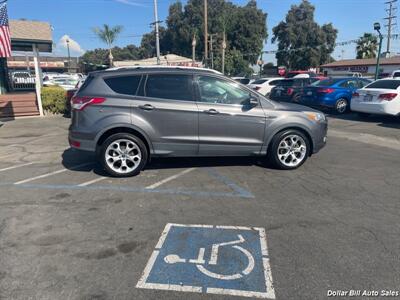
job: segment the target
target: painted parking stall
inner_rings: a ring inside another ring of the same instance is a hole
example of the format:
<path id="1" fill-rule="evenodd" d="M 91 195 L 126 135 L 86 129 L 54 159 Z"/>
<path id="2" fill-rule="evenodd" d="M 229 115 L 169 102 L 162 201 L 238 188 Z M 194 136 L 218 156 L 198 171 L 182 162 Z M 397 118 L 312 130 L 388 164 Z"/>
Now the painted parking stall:
<path id="1" fill-rule="evenodd" d="M 137 284 L 137 288 L 218 294 L 222 294 L 236 296 L 275 299 L 272 276 L 269 259 L 265 230 L 261 228 L 226 226 L 197 225 L 172 224 L 168 223 L 165 228 Z"/>

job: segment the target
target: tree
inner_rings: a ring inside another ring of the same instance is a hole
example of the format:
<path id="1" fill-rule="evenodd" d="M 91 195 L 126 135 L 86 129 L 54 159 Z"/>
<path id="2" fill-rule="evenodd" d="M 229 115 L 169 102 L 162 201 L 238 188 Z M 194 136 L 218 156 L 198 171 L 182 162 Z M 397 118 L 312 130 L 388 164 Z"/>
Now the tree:
<path id="1" fill-rule="evenodd" d="M 208 29 L 209 35 L 213 35 L 213 49 L 210 49 L 214 54 L 216 68 L 221 69 L 221 56 L 223 33 L 226 32 L 226 40 L 227 48 L 226 53 L 227 67 L 226 71 L 228 72 L 229 66 L 229 60 L 239 62 L 238 67 L 232 67 L 231 72 L 244 73 L 249 71 L 248 65 L 256 62 L 263 48 L 267 35 L 266 21 L 267 15 L 262 10 L 258 9 L 255 0 L 251 0 L 244 6 L 235 5 L 231 2 L 223 0 L 214 0 L 208 2 Z M 173 4 L 169 7 L 169 14 L 166 22 L 167 26 L 164 38 L 160 39 L 161 48 L 168 52 L 188 57 L 192 56 L 192 42 L 193 36 L 196 36 L 196 57 L 200 58 L 203 57 L 205 47 L 204 38 L 204 0 L 188 0 L 184 7 L 180 1 Z"/>
<path id="2" fill-rule="evenodd" d="M 370 33 L 364 33 L 364 35 L 358 40 L 356 48 L 357 54 L 356 58 L 358 59 L 371 58 L 376 58 L 376 56 L 378 45 L 378 41 L 377 37 Z"/>
<path id="3" fill-rule="evenodd" d="M 277 26 L 273 28 L 273 34 L 272 43 L 278 42 L 278 50 L 276 57 L 278 61 L 278 65 L 282 65 L 292 69 L 307 69 L 311 67 L 317 67 L 328 62 L 331 58 L 331 54 L 334 50 L 337 35 L 337 31 L 331 23 L 321 26 L 314 21 L 314 16 L 315 8 L 308 0 L 304 0 L 298 5 L 293 5 L 287 14 L 285 21 L 281 21 Z"/>
<path id="4" fill-rule="evenodd" d="M 123 27 L 122 26 L 118 26 L 110 27 L 109 25 L 105 24 L 104 24 L 102 28 L 97 27 L 93 28 L 93 32 L 97 35 L 99 39 L 105 43 L 108 47 L 109 53 L 109 65 L 113 67 L 113 61 L 112 46 L 123 29 Z"/>

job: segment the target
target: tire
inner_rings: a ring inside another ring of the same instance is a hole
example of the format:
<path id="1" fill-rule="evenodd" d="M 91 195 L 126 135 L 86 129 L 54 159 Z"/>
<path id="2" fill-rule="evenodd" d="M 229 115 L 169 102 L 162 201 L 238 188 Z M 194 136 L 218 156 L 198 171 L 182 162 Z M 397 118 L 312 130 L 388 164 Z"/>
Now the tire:
<path id="1" fill-rule="evenodd" d="M 300 94 L 296 94 L 296 96 L 295 94 L 292 100 L 293 103 L 300 103 L 301 97 L 301 95 Z"/>
<path id="2" fill-rule="evenodd" d="M 128 133 L 118 133 L 107 138 L 102 145 L 99 153 L 100 157 L 99 158 L 102 165 L 107 172 L 109 174 L 114 177 L 128 177 L 138 175 L 147 163 L 148 153 L 146 146 L 140 138 Z"/>
<path id="3" fill-rule="evenodd" d="M 349 109 L 349 104 L 348 100 L 344 98 L 341 98 L 336 102 L 335 107 L 335 112 L 338 114 L 342 114 L 346 113 Z"/>
<path id="4" fill-rule="evenodd" d="M 267 157 L 269 161 L 275 168 L 285 170 L 291 170 L 299 168 L 306 161 L 310 154 L 311 146 L 309 138 L 305 134 L 298 130 L 293 129 L 289 129 L 283 131 L 276 134 L 271 141 Z M 289 143 L 296 140 L 292 138 L 297 138 L 298 143 L 296 143 L 298 151 L 296 151 L 292 144 Z M 290 155 L 286 155 L 286 160 L 285 158 L 285 154 L 290 151 Z M 302 148 L 299 149 L 301 144 Z"/>

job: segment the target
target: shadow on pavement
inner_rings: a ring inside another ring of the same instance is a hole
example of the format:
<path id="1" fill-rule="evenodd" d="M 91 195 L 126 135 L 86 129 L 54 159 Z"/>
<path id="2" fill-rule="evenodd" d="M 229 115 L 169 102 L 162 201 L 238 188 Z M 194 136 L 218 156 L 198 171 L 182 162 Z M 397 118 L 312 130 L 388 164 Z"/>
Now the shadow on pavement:
<path id="1" fill-rule="evenodd" d="M 145 168 L 145 170 L 166 169 L 194 168 L 228 166 L 252 166 L 269 167 L 266 162 L 264 162 L 262 158 L 250 157 L 186 157 L 182 158 L 172 157 L 166 158 L 154 158 L 149 162 Z M 93 172 L 98 175 L 103 176 L 109 176 L 97 160 L 95 154 L 89 152 L 81 151 L 71 148 L 67 148 L 62 155 L 62 165 L 67 169 L 77 172 Z"/>
<path id="2" fill-rule="evenodd" d="M 355 122 L 375 124 L 380 127 L 395 128 L 400 129 L 400 117 L 396 116 L 370 115 L 364 116 L 362 117 L 356 113 L 348 113 L 346 114 L 339 115 L 335 114 L 327 114 L 328 119 L 336 119 Z"/>

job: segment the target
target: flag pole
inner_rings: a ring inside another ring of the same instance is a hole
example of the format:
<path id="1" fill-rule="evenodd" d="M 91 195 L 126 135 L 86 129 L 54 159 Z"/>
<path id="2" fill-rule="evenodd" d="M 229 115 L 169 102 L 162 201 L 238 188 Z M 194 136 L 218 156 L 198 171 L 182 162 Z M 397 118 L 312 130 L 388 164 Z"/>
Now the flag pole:
<path id="1" fill-rule="evenodd" d="M 0 25 L 2 29 L 2 33 L 0 37 L 0 41 L 2 44 L 2 50 L 0 54 L 0 94 L 4 94 L 7 93 L 8 87 L 8 78 L 7 57 L 11 56 L 11 43 L 9 33 L 9 29 L 7 9 L 7 0 L 0 0 L 0 11 L 1 9 Z"/>

